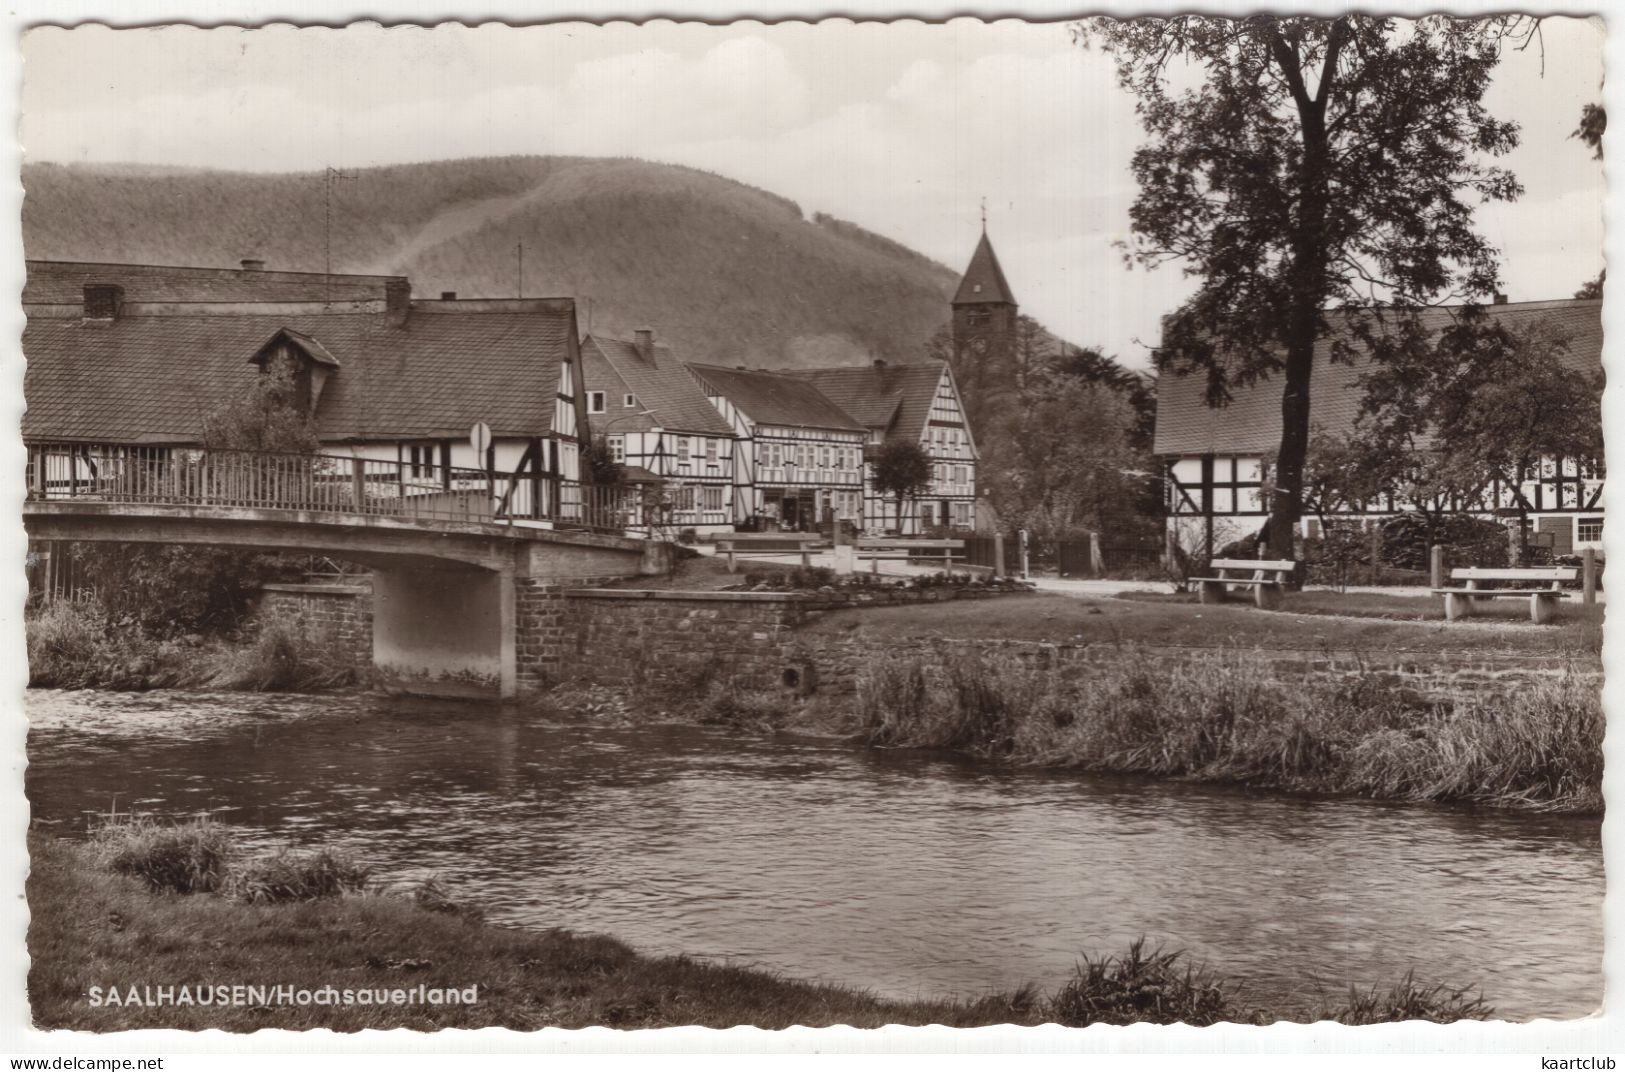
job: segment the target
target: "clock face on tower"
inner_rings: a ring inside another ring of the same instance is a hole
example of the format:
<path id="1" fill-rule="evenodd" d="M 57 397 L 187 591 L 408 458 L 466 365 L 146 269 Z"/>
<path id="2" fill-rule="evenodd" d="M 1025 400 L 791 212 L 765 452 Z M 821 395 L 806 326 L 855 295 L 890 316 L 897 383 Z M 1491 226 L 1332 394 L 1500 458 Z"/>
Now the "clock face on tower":
<path id="1" fill-rule="evenodd" d="M 987 339 L 978 337 L 972 340 L 969 345 L 970 352 L 974 355 L 980 357 L 986 354 L 988 347 Z"/>

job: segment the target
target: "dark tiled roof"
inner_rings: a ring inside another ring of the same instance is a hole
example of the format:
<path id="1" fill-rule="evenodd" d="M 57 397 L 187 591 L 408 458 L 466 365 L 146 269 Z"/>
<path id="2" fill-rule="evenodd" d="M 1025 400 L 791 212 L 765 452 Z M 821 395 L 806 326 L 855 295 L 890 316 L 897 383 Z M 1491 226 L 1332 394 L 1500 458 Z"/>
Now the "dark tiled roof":
<path id="1" fill-rule="evenodd" d="M 1231 404 L 1217 409 L 1205 404 L 1205 380 L 1201 374 L 1182 376 L 1164 374 L 1158 378 L 1155 453 L 1163 455 L 1236 454 L 1261 453 L 1279 447 L 1282 380 L 1278 376 L 1233 390 Z M 1602 331 L 1599 300 L 1562 299 L 1485 307 L 1488 312 L 1514 328 L 1550 316 L 1560 330 L 1572 337 L 1567 361 L 1576 369 L 1595 370 L 1601 363 Z M 1363 397 L 1357 381 L 1366 369 L 1365 363 L 1331 363 L 1329 341 L 1323 340 L 1317 346 L 1311 381 L 1311 424 L 1330 434 L 1342 434 L 1353 427 Z M 1423 323 L 1434 330 L 1445 325 L 1455 309 L 1437 308 L 1423 311 Z"/>
<path id="2" fill-rule="evenodd" d="M 384 298 L 385 283 L 406 277 L 277 271 L 247 271 L 237 268 L 209 268 L 28 260 L 22 301 L 26 304 L 66 304 L 82 302 L 84 285 L 113 283 L 122 286 L 126 302 L 354 301 Z"/>
<path id="3" fill-rule="evenodd" d="M 811 381 L 819 391 L 868 428 L 886 428 L 889 437 L 919 443 L 928 425 L 932 405 L 945 365 L 939 361 L 897 365 L 844 367 L 797 370 L 789 373 Z"/>
<path id="4" fill-rule="evenodd" d="M 1017 305 L 985 230 L 951 304 L 1005 303 Z"/>
<path id="5" fill-rule="evenodd" d="M 655 427 L 695 434 L 732 436 L 733 430 L 684 366 L 666 346 L 656 344 L 653 364 L 645 360 L 631 340 L 589 335 L 582 347 L 588 389 L 608 391 L 607 408 L 615 431 L 646 430 Z M 621 415 L 631 413 L 620 406 L 620 395 L 630 392 L 637 397 L 640 411 L 647 410 L 650 416 L 639 418 Z"/>
<path id="6" fill-rule="evenodd" d="M 548 307 L 509 312 L 413 312 L 397 327 L 382 313 L 130 316 L 106 324 L 86 325 L 79 318 L 30 316 L 24 334 L 26 410 L 22 421 L 25 438 L 165 442 L 194 441 L 205 416 L 247 389 L 258 372 L 248 361 L 274 334 L 285 329 L 314 340 L 340 363 L 320 395 L 316 426 L 323 439 L 462 437 L 477 421 L 486 421 L 497 435 L 537 436 L 551 431 L 561 363 L 572 351 L 575 318 L 569 306 L 553 301 Z"/>
<path id="7" fill-rule="evenodd" d="M 688 368 L 714 390 L 735 404 L 752 420 L 759 424 L 852 431 L 866 431 L 864 427 L 826 397 L 810 381 L 781 372 L 732 369 L 715 366 L 691 364 Z"/>

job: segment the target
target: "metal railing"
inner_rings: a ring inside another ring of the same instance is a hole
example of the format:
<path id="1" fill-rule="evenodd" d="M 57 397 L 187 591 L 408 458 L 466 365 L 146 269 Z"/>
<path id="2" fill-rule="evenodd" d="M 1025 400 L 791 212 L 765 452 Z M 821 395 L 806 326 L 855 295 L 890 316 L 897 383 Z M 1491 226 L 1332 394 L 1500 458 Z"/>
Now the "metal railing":
<path id="1" fill-rule="evenodd" d="M 633 489 L 589 486 L 544 475 L 508 473 L 352 456 L 97 444 L 29 444 L 27 462 L 28 499 L 35 500 L 283 509 L 412 519 L 543 525 L 635 534 L 643 518 Z"/>

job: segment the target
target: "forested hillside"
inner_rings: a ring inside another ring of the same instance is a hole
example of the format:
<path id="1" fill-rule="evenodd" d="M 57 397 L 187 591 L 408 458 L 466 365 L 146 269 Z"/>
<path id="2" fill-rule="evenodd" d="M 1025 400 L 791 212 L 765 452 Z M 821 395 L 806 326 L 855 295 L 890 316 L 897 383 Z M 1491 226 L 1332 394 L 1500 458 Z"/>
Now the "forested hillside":
<path id="1" fill-rule="evenodd" d="M 648 325 L 690 360 L 769 367 L 922 358 L 929 337 L 948 321 L 948 301 L 958 273 L 880 236 L 820 213 L 808 218 L 788 199 L 702 171 L 630 159 L 513 157 L 461 160 L 360 169 L 331 181 L 331 250 L 333 271 L 406 273 L 418 295 L 509 296 L 519 292 L 522 243 L 524 295 L 571 295 L 579 300 L 583 328 L 621 334 Z M 25 253 L 31 257 L 229 267 L 251 255 L 278 269 L 323 271 L 328 223 L 325 173 L 265 174 L 129 166 L 33 164 L 23 168 Z"/>

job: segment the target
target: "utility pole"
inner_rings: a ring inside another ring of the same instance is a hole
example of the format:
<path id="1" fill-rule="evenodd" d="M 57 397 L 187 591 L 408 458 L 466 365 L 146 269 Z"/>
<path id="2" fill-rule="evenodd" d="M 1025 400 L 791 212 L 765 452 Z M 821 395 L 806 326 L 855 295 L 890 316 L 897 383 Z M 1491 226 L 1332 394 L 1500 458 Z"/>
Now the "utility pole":
<path id="1" fill-rule="evenodd" d="M 516 249 L 517 253 L 517 286 L 516 297 L 523 298 L 523 272 L 524 268 L 523 249 L 523 244 L 521 240 L 517 245 Z"/>
<path id="2" fill-rule="evenodd" d="M 333 192 L 335 182 L 341 180 L 354 180 L 357 176 L 352 172 L 346 172 L 329 166 L 324 169 L 324 304 L 331 304 L 332 268 L 332 251 L 331 232 Z"/>

